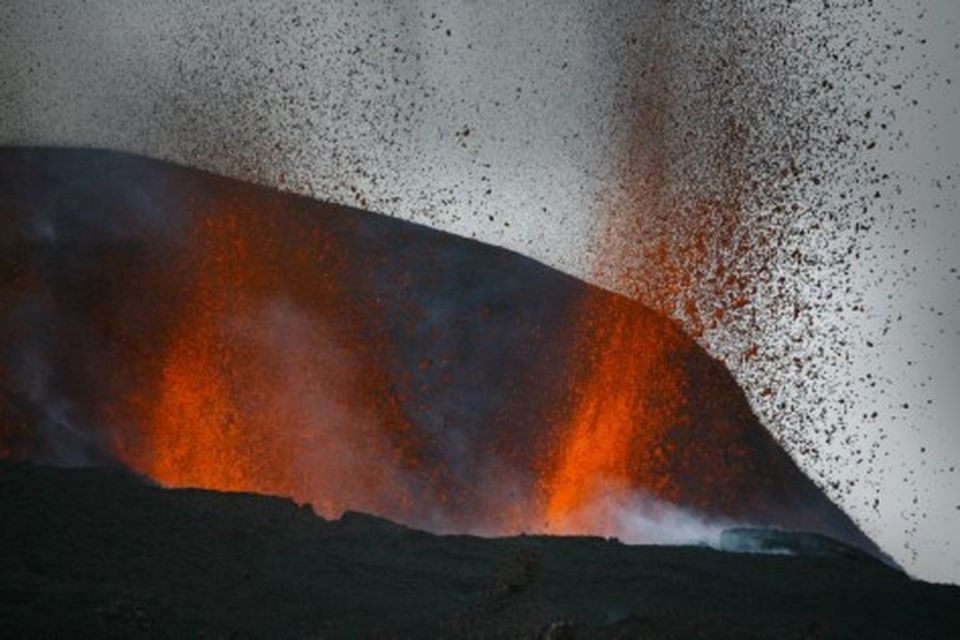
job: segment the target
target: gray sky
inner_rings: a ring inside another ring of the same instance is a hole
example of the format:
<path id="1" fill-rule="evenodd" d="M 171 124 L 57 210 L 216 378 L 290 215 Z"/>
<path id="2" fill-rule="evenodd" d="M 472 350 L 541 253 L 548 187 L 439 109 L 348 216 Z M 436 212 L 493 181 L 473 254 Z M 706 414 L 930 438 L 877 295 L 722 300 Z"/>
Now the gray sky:
<path id="1" fill-rule="evenodd" d="M 807 211 L 834 211 L 838 220 L 828 223 L 810 213 L 798 218 L 794 242 L 815 260 L 800 270 L 785 261 L 775 267 L 809 306 L 801 332 L 770 299 L 758 302 L 766 358 L 741 359 L 746 331 L 733 320 L 706 333 L 701 341 L 734 371 L 760 415 L 803 467 L 909 570 L 929 579 L 960 581 L 960 428 L 960 321 L 960 205 L 960 133 L 956 69 L 960 68 L 960 4 L 947 0 L 906 3 L 884 0 L 868 11 L 857 2 L 825 12 L 819 3 L 804 3 L 775 52 L 793 65 L 793 89 L 831 83 L 825 96 L 768 88 L 784 79 L 767 65 L 759 43 L 726 32 L 782 3 L 748 1 L 733 3 L 685 2 L 685 20 L 666 17 L 661 3 L 534 2 L 460 2 L 433 9 L 424 3 L 192 2 L 169 0 L 138 2 L 12 0 L 0 9 L 0 143 L 100 146 L 141 153 L 399 216 L 520 251 L 565 271 L 615 287 L 595 270 L 597 233 L 623 193 L 625 148 L 646 142 L 637 130 L 636 92 L 659 85 L 658 45 L 672 37 L 671 91 L 691 98 L 675 115 L 707 148 L 725 113 L 756 123 L 753 153 L 780 140 L 770 114 L 806 112 L 807 153 L 824 169 L 817 184 L 791 185 L 787 197 Z M 756 53 L 742 52 L 730 103 L 720 104 L 702 60 L 726 55 L 740 44 Z M 708 154 L 676 160 L 679 174 L 714 175 Z M 862 145 L 833 146 L 831 135 L 854 130 L 865 137 Z M 799 354 L 813 354 L 816 374 L 787 366 Z"/>

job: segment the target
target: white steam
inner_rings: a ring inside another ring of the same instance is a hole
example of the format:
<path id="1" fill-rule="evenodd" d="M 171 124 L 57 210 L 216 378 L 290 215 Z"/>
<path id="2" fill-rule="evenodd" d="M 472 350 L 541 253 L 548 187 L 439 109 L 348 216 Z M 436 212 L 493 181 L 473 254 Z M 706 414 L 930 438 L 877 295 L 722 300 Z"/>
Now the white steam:
<path id="1" fill-rule="evenodd" d="M 722 548 L 721 539 L 725 530 L 737 524 L 729 520 L 708 517 L 692 509 L 679 506 L 659 499 L 640 490 L 619 488 L 601 485 L 593 492 L 593 497 L 585 502 L 584 506 L 571 512 L 562 519 L 549 524 L 548 533 L 569 534 L 574 533 L 596 535 L 617 539 L 627 544 L 694 545 Z"/>

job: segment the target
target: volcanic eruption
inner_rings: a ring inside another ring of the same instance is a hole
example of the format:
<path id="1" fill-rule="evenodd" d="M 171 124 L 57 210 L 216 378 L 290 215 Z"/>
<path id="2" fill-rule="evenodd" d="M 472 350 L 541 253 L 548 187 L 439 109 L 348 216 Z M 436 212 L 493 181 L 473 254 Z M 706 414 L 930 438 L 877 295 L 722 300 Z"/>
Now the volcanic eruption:
<path id="1" fill-rule="evenodd" d="M 687 510 L 707 522 L 764 526 L 823 533 L 880 556 L 880 550 L 800 470 L 758 421 L 731 375 L 670 320 L 626 298 L 594 287 L 512 252 L 381 215 L 310 199 L 141 157 L 108 151 L 12 148 L 0 152 L 0 215 L 2 221 L 0 454 L 61 464 L 120 464 L 165 485 L 278 494 L 311 504 L 328 517 L 359 509 L 432 530 L 500 534 L 531 532 L 626 534 L 597 503 L 654 505 Z"/>

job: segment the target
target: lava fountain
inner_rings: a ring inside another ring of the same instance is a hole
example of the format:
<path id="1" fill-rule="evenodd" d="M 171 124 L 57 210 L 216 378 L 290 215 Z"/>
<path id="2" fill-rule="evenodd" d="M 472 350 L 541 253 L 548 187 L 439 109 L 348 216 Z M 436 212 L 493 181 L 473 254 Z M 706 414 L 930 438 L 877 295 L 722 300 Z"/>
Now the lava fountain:
<path id="1" fill-rule="evenodd" d="M 402 461 L 410 462 L 416 456 L 386 430 L 400 421 L 391 414 L 383 379 L 374 362 L 356 357 L 366 336 L 360 327 L 349 335 L 330 316 L 333 310 L 352 317 L 349 302 L 339 288 L 344 282 L 335 257 L 323 255 L 330 246 L 317 226 L 297 230 L 308 234 L 309 241 L 293 244 L 283 212 L 232 202 L 224 209 L 199 217 L 191 227 L 189 257 L 184 266 L 194 276 L 170 336 L 160 353 L 156 376 L 133 395 L 141 415 L 142 431 L 119 448 L 122 460 L 163 484 L 288 495 L 315 504 L 324 514 L 337 515 L 348 507 L 388 512 L 409 499 L 395 477 Z M 313 265 L 327 263 L 320 278 Z"/>
<path id="2" fill-rule="evenodd" d="M 636 322 L 625 300 L 605 296 L 585 305 L 579 323 L 579 335 L 569 379 L 572 414 L 568 424 L 557 429 L 555 450 L 543 478 L 546 518 L 552 530 L 585 533 L 608 530 L 610 524 L 584 519 L 584 509 L 603 492 L 626 492 L 640 487 L 660 499 L 677 501 L 680 497 L 662 460 L 672 455 L 666 434 L 669 430 L 682 428 L 688 417 L 683 415 L 684 387 L 682 364 L 673 359 L 681 346 L 680 334 L 661 325 Z"/>

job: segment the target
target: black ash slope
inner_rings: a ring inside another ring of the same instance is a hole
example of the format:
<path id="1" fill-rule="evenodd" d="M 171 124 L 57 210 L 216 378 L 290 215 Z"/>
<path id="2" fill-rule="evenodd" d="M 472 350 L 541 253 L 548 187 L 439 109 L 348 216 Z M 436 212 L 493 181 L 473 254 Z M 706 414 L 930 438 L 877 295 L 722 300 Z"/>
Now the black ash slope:
<path id="1" fill-rule="evenodd" d="M 48 468 L 21 463 L 0 463 L 0 624 L 4 637 L 363 637 L 744 638 L 960 638 L 960 588 L 922 583 L 869 558 L 735 554 L 694 547 L 627 546 L 603 539 L 530 537 L 487 539 L 463 536 L 435 536 L 355 513 L 330 522 L 287 500 L 255 495 L 160 489 L 120 470 Z"/>

